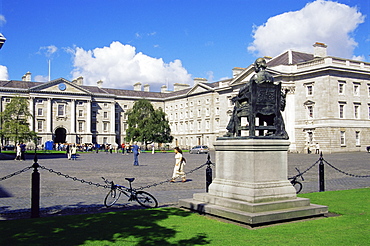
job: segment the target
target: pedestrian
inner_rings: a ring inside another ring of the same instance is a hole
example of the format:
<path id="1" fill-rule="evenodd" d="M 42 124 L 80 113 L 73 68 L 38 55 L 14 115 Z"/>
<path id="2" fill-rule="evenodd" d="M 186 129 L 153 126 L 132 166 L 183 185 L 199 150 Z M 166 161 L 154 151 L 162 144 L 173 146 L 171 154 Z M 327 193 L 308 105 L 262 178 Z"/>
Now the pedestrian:
<path id="1" fill-rule="evenodd" d="M 71 148 L 71 158 L 72 160 L 76 160 L 77 148 L 75 144 L 73 144 L 73 146 Z"/>
<path id="2" fill-rule="evenodd" d="M 100 146 L 97 142 L 95 145 L 96 154 L 97 153 L 99 153 Z"/>
<path id="3" fill-rule="evenodd" d="M 71 148 L 70 144 L 67 144 L 66 149 L 67 159 L 70 160 L 71 160 Z"/>
<path id="4" fill-rule="evenodd" d="M 125 144 L 126 143 L 122 143 L 121 146 L 122 151 L 122 155 L 124 155 L 125 151 L 125 147 L 126 149 Z"/>
<path id="5" fill-rule="evenodd" d="M 316 147 L 315 152 L 315 154 L 319 154 L 320 150 L 320 148 L 319 143 L 316 143 L 315 149 Z"/>
<path id="6" fill-rule="evenodd" d="M 16 149 L 16 156 L 15 160 L 21 160 L 21 149 L 20 144 L 17 144 Z"/>
<path id="7" fill-rule="evenodd" d="M 140 148 L 135 141 L 134 145 L 131 146 L 132 151 L 134 155 L 134 164 L 132 165 L 136 166 L 139 166 L 138 157 L 140 153 Z"/>
<path id="8" fill-rule="evenodd" d="M 170 182 L 175 182 L 175 179 L 180 176 L 181 176 L 182 180 L 182 182 L 186 182 L 186 175 L 184 171 L 184 165 L 186 164 L 186 160 L 183 156 L 182 151 L 179 147 L 175 147 L 174 149 L 175 153 L 175 165 L 172 178 Z"/>
<path id="9" fill-rule="evenodd" d="M 25 161 L 25 154 L 26 148 L 26 144 L 22 143 L 20 145 L 21 150 L 21 154 L 20 159 L 21 161 Z"/>
<path id="10" fill-rule="evenodd" d="M 155 152 L 155 146 L 154 141 L 151 146 L 152 146 L 152 154 L 156 153 Z"/>
<path id="11" fill-rule="evenodd" d="M 131 149 L 131 146 L 128 142 L 126 145 L 126 155 L 129 155 L 129 153 Z"/>

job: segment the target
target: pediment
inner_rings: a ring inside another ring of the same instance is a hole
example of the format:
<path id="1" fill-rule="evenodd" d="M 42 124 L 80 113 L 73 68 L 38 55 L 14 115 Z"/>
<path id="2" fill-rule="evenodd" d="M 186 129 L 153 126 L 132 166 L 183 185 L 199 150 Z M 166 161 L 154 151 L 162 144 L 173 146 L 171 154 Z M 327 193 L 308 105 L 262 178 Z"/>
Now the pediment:
<path id="1" fill-rule="evenodd" d="M 40 92 L 46 92 L 61 93 L 66 94 L 64 93 L 71 94 L 77 94 L 75 93 L 82 94 L 91 94 L 90 92 L 82 88 L 76 84 L 62 78 L 55 80 L 38 85 L 31 88 L 30 89 L 35 92 L 39 91 Z"/>
<path id="2" fill-rule="evenodd" d="M 205 85 L 207 84 L 201 83 L 199 83 L 195 85 L 187 94 L 188 95 L 199 94 L 213 91 L 214 89 L 212 87 Z"/>

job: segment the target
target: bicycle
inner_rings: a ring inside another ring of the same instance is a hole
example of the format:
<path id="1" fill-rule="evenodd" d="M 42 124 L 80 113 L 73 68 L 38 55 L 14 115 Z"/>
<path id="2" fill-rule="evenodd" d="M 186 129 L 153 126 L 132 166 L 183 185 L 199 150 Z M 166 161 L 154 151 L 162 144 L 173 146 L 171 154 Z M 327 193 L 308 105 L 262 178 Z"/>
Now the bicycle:
<path id="1" fill-rule="evenodd" d="M 128 197 L 128 201 L 136 201 L 142 206 L 148 208 L 154 208 L 158 207 L 158 203 L 156 199 L 156 198 L 147 192 L 143 191 L 137 191 L 133 188 L 132 187 L 132 182 L 136 179 L 134 178 L 125 178 L 129 183 L 129 187 L 124 186 L 122 185 L 114 184 L 114 182 L 113 181 L 109 181 L 103 177 L 102 178 L 105 183 L 111 185 L 110 191 L 109 191 L 104 200 L 104 204 L 106 207 L 110 207 L 114 205 L 120 197 L 122 193 L 123 194 Z"/>
<path id="2" fill-rule="evenodd" d="M 301 182 L 297 181 L 297 178 L 300 177 L 301 177 L 302 181 L 304 181 L 304 179 L 302 175 L 303 175 L 299 170 L 298 168 L 294 168 L 298 171 L 298 175 L 294 176 L 290 178 L 287 179 L 292 181 L 290 181 L 290 182 L 296 190 L 296 194 L 297 194 L 302 190 L 303 186 Z"/>

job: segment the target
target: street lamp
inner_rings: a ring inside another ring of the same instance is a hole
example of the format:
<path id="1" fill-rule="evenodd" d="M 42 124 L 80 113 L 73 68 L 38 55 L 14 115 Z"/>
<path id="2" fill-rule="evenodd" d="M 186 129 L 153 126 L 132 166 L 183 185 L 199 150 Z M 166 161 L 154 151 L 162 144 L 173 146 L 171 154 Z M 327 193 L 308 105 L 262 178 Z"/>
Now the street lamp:
<path id="1" fill-rule="evenodd" d="M 6 40 L 6 39 L 0 32 L 0 49 L 1 49 Z"/>

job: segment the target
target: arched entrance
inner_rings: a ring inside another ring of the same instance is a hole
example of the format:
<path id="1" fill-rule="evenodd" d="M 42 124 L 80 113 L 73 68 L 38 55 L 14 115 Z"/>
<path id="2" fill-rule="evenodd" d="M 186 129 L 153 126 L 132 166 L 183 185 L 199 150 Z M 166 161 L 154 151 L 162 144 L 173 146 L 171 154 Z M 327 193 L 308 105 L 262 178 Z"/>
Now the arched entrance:
<path id="1" fill-rule="evenodd" d="M 58 128 L 55 130 L 54 143 L 65 143 L 66 141 L 66 129 L 64 128 Z"/>

